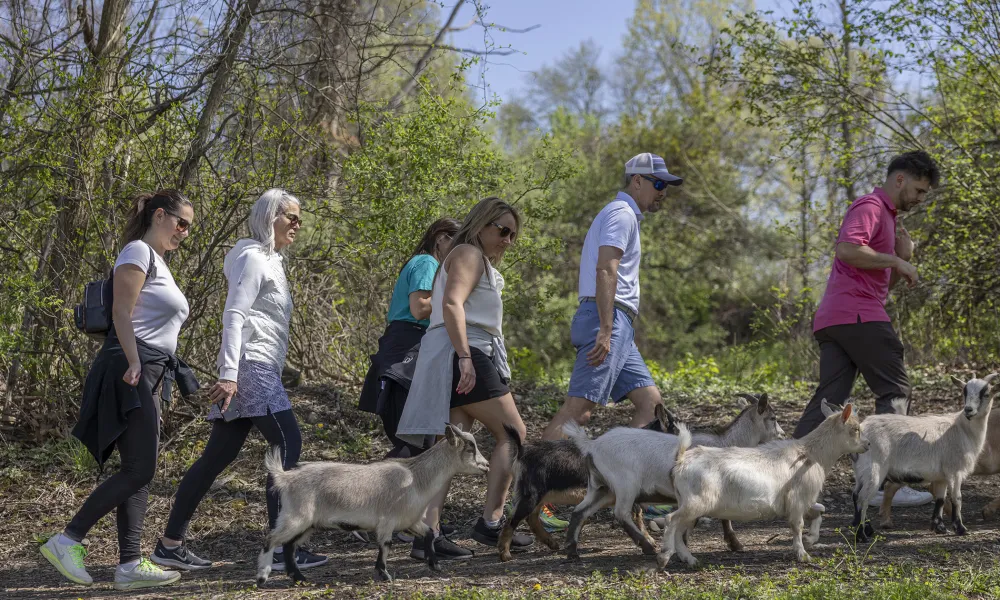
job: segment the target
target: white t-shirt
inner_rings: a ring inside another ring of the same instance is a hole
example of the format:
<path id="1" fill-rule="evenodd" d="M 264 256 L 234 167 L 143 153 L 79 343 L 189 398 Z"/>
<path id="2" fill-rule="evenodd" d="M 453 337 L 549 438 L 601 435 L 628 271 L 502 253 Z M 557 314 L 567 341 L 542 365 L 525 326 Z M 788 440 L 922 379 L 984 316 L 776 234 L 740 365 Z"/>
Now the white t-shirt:
<path id="1" fill-rule="evenodd" d="M 180 328 L 189 314 L 189 306 L 185 297 L 176 284 L 165 261 L 153 251 L 156 267 L 155 276 L 148 278 L 140 292 L 132 313 L 132 323 L 136 337 L 153 347 L 173 355 L 176 350 Z M 123 248 L 115 263 L 116 272 L 121 265 L 128 264 L 137 265 L 145 275 L 149 266 L 150 248 L 144 241 L 138 240 L 129 243 Z"/>
<path id="2" fill-rule="evenodd" d="M 600 246 L 611 246 L 624 251 L 617 272 L 616 299 L 638 312 L 639 308 L 639 268 L 641 257 L 641 247 L 639 231 L 639 223 L 642 219 L 642 214 L 633 199 L 627 193 L 619 192 L 616 198 L 608 204 L 599 212 L 588 231 L 582 250 L 579 275 L 579 297 L 596 297 L 596 270 Z"/>

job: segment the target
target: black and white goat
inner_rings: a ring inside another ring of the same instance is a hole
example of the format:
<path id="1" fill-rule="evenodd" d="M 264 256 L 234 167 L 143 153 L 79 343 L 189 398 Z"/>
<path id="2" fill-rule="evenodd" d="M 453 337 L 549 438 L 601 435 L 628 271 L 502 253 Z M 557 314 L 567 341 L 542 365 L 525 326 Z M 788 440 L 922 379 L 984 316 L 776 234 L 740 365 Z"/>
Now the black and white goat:
<path id="1" fill-rule="evenodd" d="M 426 560 L 431 570 L 439 570 L 431 535 L 422 520 L 427 504 L 458 474 L 487 474 L 489 464 L 479 451 L 474 437 L 457 426 L 448 424 L 444 439 L 414 458 L 389 460 L 367 464 L 354 464 L 331 462 L 312 462 L 284 471 L 278 450 L 269 451 L 264 464 L 274 480 L 274 488 L 280 495 L 281 509 L 275 528 L 268 535 L 258 561 L 257 583 L 264 584 L 270 573 L 274 549 L 283 544 L 287 574 L 296 582 L 305 581 L 295 561 L 296 547 L 305 541 L 314 529 L 332 529 L 373 531 L 379 548 L 375 566 L 377 580 L 392 580 L 386 568 L 387 549 L 394 531 L 409 531 L 424 538 Z"/>
<path id="2" fill-rule="evenodd" d="M 545 504 L 576 505 L 583 499 L 588 481 L 588 470 L 583 456 L 576 443 L 568 439 L 541 442 L 524 446 L 516 430 L 511 427 L 505 427 L 511 440 L 515 470 L 514 487 L 512 493 L 512 515 L 501 533 L 498 546 L 500 561 L 508 561 L 512 559 L 510 548 L 515 529 L 525 519 L 538 540 L 553 550 L 559 550 L 559 544 L 543 526 L 538 515 Z M 645 426 L 646 430 L 661 432 L 676 431 L 675 417 L 662 404 L 655 407 L 655 419 Z M 631 518 L 643 536 L 647 537 L 640 505 L 634 505 Z"/>

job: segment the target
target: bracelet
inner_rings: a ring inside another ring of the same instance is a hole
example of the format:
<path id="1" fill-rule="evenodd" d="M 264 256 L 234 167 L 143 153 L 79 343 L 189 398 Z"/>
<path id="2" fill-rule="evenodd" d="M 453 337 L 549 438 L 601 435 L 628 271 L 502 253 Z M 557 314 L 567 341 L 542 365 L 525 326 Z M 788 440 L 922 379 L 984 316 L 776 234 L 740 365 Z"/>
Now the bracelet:
<path id="1" fill-rule="evenodd" d="M 470 356 L 459 356 L 458 359 L 459 360 L 465 359 L 472 360 L 472 357 Z"/>

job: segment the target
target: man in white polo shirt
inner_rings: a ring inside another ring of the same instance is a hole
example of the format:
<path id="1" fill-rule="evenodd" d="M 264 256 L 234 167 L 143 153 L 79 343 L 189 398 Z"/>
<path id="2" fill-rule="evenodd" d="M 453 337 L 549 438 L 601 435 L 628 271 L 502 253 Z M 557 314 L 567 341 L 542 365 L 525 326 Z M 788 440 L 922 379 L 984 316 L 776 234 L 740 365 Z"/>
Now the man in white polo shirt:
<path id="1" fill-rule="evenodd" d="M 596 405 L 604 406 L 611 400 L 618 402 L 627 397 L 636 408 L 629 426 L 641 427 L 653 420 L 655 407 L 662 399 L 634 342 L 633 323 L 639 312 L 640 223 L 645 212 L 658 212 L 668 185 L 681 186 L 682 179 L 670 174 L 662 157 L 649 153 L 641 153 L 626 163 L 623 190 L 598 213 L 585 238 L 579 272 L 579 306 L 571 325 L 571 340 L 578 353 L 570 382 L 567 400 L 542 434 L 544 440 L 561 439 L 563 424 L 573 419 L 582 426 L 588 422 Z"/>

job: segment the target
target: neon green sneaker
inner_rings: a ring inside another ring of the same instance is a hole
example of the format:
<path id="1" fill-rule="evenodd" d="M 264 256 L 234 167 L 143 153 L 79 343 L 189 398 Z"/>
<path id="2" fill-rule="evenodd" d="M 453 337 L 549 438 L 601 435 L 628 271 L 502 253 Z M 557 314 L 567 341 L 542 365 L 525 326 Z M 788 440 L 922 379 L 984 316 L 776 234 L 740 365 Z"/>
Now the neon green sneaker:
<path id="1" fill-rule="evenodd" d="M 78 543 L 72 544 L 61 543 L 69 539 L 57 534 L 50 537 L 40 548 L 41 554 L 62 574 L 72 582 L 87 586 L 92 585 L 93 581 L 91 577 L 84 567 L 84 558 L 87 552 L 83 545 Z"/>
<path id="2" fill-rule="evenodd" d="M 554 507 L 550 504 L 544 504 L 539 513 L 539 518 L 545 530 L 550 533 L 566 530 L 568 528 L 569 522 L 555 516 Z"/>
<path id="3" fill-rule="evenodd" d="M 120 565 L 116 568 L 114 588 L 118 590 L 123 590 L 162 586 L 173 584 L 181 578 L 181 573 L 176 571 L 166 571 L 145 558 L 141 558 L 138 564 L 131 569 L 127 569 Z"/>

